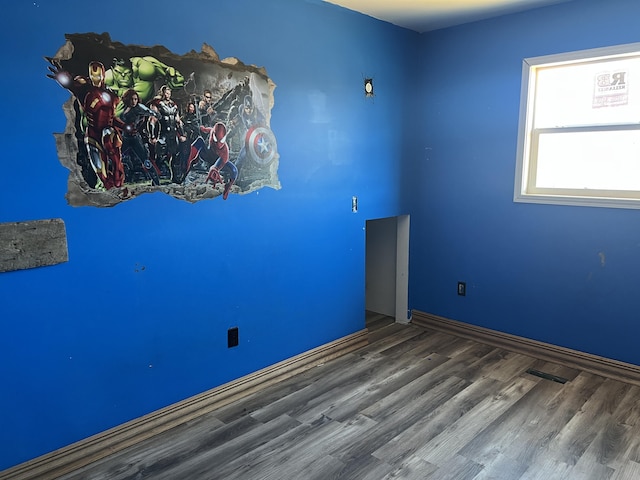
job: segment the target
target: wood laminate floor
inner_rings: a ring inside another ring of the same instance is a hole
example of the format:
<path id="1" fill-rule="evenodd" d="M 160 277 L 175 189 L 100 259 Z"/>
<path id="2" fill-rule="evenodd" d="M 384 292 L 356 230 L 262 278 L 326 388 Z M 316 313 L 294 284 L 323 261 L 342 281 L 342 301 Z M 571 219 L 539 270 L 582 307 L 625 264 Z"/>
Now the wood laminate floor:
<path id="1" fill-rule="evenodd" d="M 640 479 L 640 388 L 534 358 L 413 326 L 393 324 L 383 315 L 367 314 L 370 346 L 317 367 L 66 476 L 63 480 L 108 480 L 321 479 L 409 479 L 468 480 Z M 530 368 L 567 379 L 564 384 L 527 373 Z"/>

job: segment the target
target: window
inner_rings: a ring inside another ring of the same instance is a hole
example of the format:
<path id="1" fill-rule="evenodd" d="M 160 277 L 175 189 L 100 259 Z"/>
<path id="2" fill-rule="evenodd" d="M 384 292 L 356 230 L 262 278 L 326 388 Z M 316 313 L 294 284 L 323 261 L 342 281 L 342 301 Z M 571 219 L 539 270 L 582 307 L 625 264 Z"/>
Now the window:
<path id="1" fill-rule="evenodd" d="M 620 46 L 525 59 L 523 63 L 523 74 L 514 201 L 525 202 L 597 206 L 628 208 L 640 208 L 640 43 Z"/>

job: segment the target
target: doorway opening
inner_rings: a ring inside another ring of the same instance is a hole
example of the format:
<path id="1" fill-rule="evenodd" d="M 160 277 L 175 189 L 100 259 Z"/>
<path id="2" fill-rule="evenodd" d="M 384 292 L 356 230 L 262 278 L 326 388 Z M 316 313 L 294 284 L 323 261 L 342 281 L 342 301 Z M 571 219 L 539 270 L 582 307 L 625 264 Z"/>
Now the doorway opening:
<path id="1" fill-rule="evenodd" d="M 365 274 L 365 307 L 367 311 L 393 317 L 397 323 L 407 323 L 411 320 L 408 305 L 408 271 L 409 249 L 409 215 L 367 220 L 366 223 Z"/>

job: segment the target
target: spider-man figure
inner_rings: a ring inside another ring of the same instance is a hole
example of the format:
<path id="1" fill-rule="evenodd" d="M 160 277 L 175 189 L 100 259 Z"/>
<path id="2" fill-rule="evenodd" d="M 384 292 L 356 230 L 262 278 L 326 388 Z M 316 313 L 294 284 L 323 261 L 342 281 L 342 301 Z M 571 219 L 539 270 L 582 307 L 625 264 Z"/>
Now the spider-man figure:
<path id="1" fill-rule="evenodd" d="M 219 183 L 224 183 L 223 200 L 227 199 L 231 188 L 238 176 L 238 170 L 234 164 L 229 161 L 229 148 L 226 141 L 227 135 L 227 128 L 222 122 L 217 122 L 212 127 L 200 126 L 200 131 L 207 135 L 208 140 L 205 145 L 204 139 L 200 135 L 192 144 L 186 170 L 188 172 L 196 158 L 201 155 L 204 160 L 211 164 L 205 183 L 211 181 L 214 186 Z M 224 168 L 226 181 L 223 181 L 221 174 Z"/>

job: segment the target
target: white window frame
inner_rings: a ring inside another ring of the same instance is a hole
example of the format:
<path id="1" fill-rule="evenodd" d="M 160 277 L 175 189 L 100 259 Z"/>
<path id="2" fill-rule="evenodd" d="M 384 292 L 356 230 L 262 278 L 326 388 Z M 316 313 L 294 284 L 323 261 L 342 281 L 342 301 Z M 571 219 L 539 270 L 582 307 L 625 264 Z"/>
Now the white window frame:
<path id="1" fill-rule="evenodd" d="M 640 209 L 640 191 L 604 190 L 582 190 L 543 188 L 537 188 L 535 184 L 538 138 L 542 134 L 581 132 L 590 132 L 640 130 L 640 123 L 599 124 L 593 125 L 580 125 L 534 130 L 533 125 L 533 108 L 535 97 L 535 81 L 537 68 L 559 65 L 568 65 L 585 62 L 607 61 L 613 56 L 627 56 L 635 54 L 640 57 L 640 43 L 622 45 L 523 59 L 522 79 L 514 193 L 514 202 L 534 203 Z"/>

